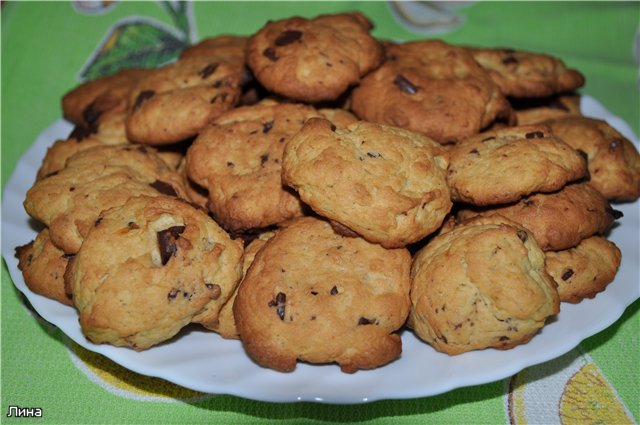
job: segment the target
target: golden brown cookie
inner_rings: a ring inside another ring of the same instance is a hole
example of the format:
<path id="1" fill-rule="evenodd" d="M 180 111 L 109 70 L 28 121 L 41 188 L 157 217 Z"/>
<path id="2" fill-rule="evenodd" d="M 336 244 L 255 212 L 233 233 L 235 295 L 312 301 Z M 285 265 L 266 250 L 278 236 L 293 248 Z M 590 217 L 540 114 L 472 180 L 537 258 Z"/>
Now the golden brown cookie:
<path id="1" fill-rule="evenodd" d="M 450 187 L 453 200 L 483 206 L 514 202 L 532 193 L 557 191 L 569 182 L 582 178 L 587 173 L 587 165 L 583 156 L 571 147 L 552 134 L 548 127 L 540 125 L 511 127 L 483 133 L 463 140 L 450 149 L 450 164 L 447 174 L 447 181 Z"/>
<path id="2" fill-rule="evenodd" d="M 217 221 L 228 231 L 241 231 L 249 229 L 266 227 L 302 215 L 302 205 L 295 193 L 281 184 L 281 164 L 284 148 L 290 138 L 300 130 L 308 118 L 321 116 L 314 108 L 300 104 L 265 103 L 252 106 L 240 107 L 223 115 L 202 131 L 189 149 L 186 158 L 187 174 L 194 182 L 208 190 L 208 207 Z"/>
<path id="3" fill-rule="evenodd" d="M 527 342 L 543 327 L 547 318 L 559 312 L 559 300 L 555 283 L 544 269 L 544 256 L 531 233 L 515 223 L 497 216 L 469 220 L 436 237 L 414 256 L 412 267 L 411 308 L 408 324 L 419 337 L 439 351 L 452 354 L 487 348 L 508 349 Z"/>
<path id="4" fill-rule="evenodd" d="M 368 240 L 390 248 L 401 247 L 421 239 L 436 230 L 441 224 L 451 207 L 449 191 L 444 175 L 448 162 L 446 153 L 439 144 L 420 134 L 394 127 L 366 122 L 352 124 L 343 129 L 337 128 L 326 119 L 311 119 L 287 144 L 283 160 L 282 181 L 297 190 L 303 201 L 319 214 L 337 222 Z"/>
<path id="5" fill-rule="evenodd" d="M 612 282 L 616 274 L 621 261 L 621 253 L 618 247 L 612 242 L 602 237 L 594 236 L 582 240 L 576 247 L 561 251 L 552 251 L 546 252 L 546 269 L 557 283 L 560 300 L 564 302 L 577 303 L 586 298 L 594 298 L 597 293 L 604 291 L 608 284 Z"/>
<path id="6" fill-rule="evenodd" d="M 192 322 L 213 327 L 217 322 L 219 312 L 234 290 L 241 276 L 242 258 L 241 242 L 234 241 L 203 211 L 178 198 L 163 196 L 151 197 L 141 196 L 130 199 L 122 205 L 103 212 L 88 233 L 81 248 L 71 262 L 66 278 L 72 291 L 74 303 L 80 314 L 79 320 L 83 332 L 94 344 L 107 343 L 142 350 L 173 337 L 182 327 Z"/>
<path id="7" fill-rule="evenodd" d="M 468 48 L 474 58 L 481 66 L 485 68 L 504 94 L 511 97 L 525 98 L 530 97 L 544 97 L 577 89 L 584 84 L 585 78 L 578 70 L 567 68 L 564 62 L 560 59 L 550 55 L 506 48 Z"/>
<path id="8" fill-rule="evenodd" d="M 16 248 L 16 255 L 19 259 L 18 268 L 22 273 L 25 283 L 30 290 L 34 292 L 56 300 L 64 304 L 73 305 L 70 295 L 66 293 L 64 281 L 64 273 L 70 257 L 52 244 L 49 235 L 49 230 L 46 228 L 39 232 L 36 238 L 28 244 Z"/>
<path id="9" fill-rule="evenodd" d="M 632 202 L 640 197 L 640 154 L 634 144 L 605 121 L 593 118 L 572 116 L 547 121 L 552 133 L 572 147 L 585 153 L 588 160 L 589 184 L 597 189 L 609 200 L 615 202 Z"/>
<path id="10" fill-rule="evenodd" d="M 545 251 L 561 251 L 575 246 L 581 241 L 596 234 L 604 234 L 610 227 L 616 219 L 622 217 L 622 213 L 613 209 L 607 200 L 595 189 L 586 183 L 582 182 L 568 185 L 558 192 L 547 194 L 535 194 L 523 199 L 516 203 L 480 209 L 462 209 L 458 211 L 458 219 L 465 219 L 478 215 L 488 215 L 499 214 L 523 226 L 533 233 L 540 247 Z"/>
<path id="11" fill-rule="evenodd" d="M 409 310 L 409 273 L 411 258 L 406 249 L 389 250 L 360 238 L 344 237 L 335 233 L 326 221 L 304 216 L 280 231 L 259 251 L 239 288 L 234 307 L 235 320 L 246 352 L 260 365 L 280 371 L 293 371 L 298 360 L 314 363 L 338 363 L 343 372 L 351 373 L 361 369 L 371 369 L 385 364 L 397 358 L 401 352 L 401 338 L 395 332 L 403 325 Z"/>
<path id="12" fill-rule="evenodd" d="M 152 145 L 161 145 L 175 143 L 194 136 L 213 119 L 234 107 L 240 98 L 240 88 L 243 71 L 240 65 L 231 62 L 210 61 L 197 57 L 180 60 L 157 69 L 137 84 L 131 93 L 129 112 L 126 122 L 127 137 L 132 141 Z"/>
<path id="13" fill-rule="evenodd" d="M 130 197 L 141 195 L 153 196 L 163 194 L 187 198 L 182 177 L 170 168 L 155 154 L 155 150 L 143 146 L 123 145 L 99 146 L 83 150 L 68 159 L 65 168 L 36 182 L 27 192 L 24 207 L 29 215 L 49 227 L 52 242 L 66 253 L 71 254 L 77 252 L 85 235 L 92 226 L 100 213 L 104 209 L 123 204 Z"/>
<path id="14" fill-rule="evenodd" d="M 480 132 L 497 119 L 511 116 L 511 108 L 507 100 L 483 68 L 477 63 L 466 49 L 436 40 L 426 40 L 387 46 L 387 62 L 362 80 L 361 84 L 352 91 L 352 111 L 363 120 L 391 125 L 423 133 L 442 144 L 452 143 Z"/>
<path id="15" fill-rule="evenodd" d="M 296 17 L 269 22 L 249 39 L 247 50 L 247 63 L 258 81 L 270 91 L 291 99 L 311 103 L 336 99 L 351 86 L 357 84 L 364 75 L 379 66 L 383 59 L 383 51 L 381 46 L 369 33 L 372 25 L 365 16 L 357 12 L 331 15 L 322 15 L 311 19 Z"/>

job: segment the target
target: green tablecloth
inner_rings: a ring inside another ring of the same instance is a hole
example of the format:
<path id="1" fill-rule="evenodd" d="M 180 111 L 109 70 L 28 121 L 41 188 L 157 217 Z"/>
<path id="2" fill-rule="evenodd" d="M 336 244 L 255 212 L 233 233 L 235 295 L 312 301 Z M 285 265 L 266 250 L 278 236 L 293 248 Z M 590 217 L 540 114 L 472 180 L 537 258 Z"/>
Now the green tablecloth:
<path id="1" fill-rule="evenodd" d="M 640 101 L 638 85 L 639 36 L 640 2 L 466 2 L 453 5 L 400 5 L 404 8 L 427 7 L 430 15 L 449 23 L 437 28 L 443 32 L 421 32 L 432 27 L 413 27 L 393 16 L 395 8 L 388 2 L 194 2 L 182 10 L 176 3 L 146 2 L 3 2 L 2 11 L 2 187 L 14 170 L 17 161 L 42 129 L 61 117 L 60 98 L 83 78 L 108 67 L 121 48 L 109 37 L 116 26 L 135 16 L 157 29 L 145 35 L 180 41 L 185 35 L 193 41 L 220 33 L 252 34 L 267 21 L 295 15 L 306 16 L 352 10 L 362 10 L 375 24 L 374 35 L 380 38 L 407 40 L 438 37 L 454 43 L 501 47 L 505 46 L 549 53 L 562 57 L 569 66 L 580 69 L 586 77 L 586 85 L 580 92 L 596 97 L 609 110 L 625 120 L 637 135 L 640 129 Z M 574 399 L 574 406 L 588 423 L 632 423 L 640 417 L 640 324 L 639 301 L 631 305 L 617 323 L 587 340 L 564 357 L 523 371 L 510 379 L 457 390 L 429 398 L 375 402 L 363 405 L 277 404 L 253 401 L 226 395 L 200 395 L 155 379 L 139 376 L 73 344 L 55 328 L 35 316 L 13 286 L 4 262 L 2 269 L 2 401 L 0 416 L 2 423 L 143 423 L 417 423 L 571 423 L 564 406 L 549 402 L 543 385 L 559 386 Z M 41 419 L 8 417 L 9 406 L 43 409 Z M 567 382 L 578 369 L 591 380 Z M 135 38 L 120 37 L 116 43 L 136 43 Z M 423 18 L 414 12 L 411 17 L 414 22 Z M 151 55 L 151 60 L 168 59 Z"/>

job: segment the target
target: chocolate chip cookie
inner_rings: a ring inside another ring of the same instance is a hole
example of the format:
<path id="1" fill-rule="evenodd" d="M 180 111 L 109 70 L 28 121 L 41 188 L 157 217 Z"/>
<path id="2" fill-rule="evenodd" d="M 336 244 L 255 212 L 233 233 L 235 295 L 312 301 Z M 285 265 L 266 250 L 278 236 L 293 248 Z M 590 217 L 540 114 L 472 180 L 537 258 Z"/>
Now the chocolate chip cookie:
<path id="1" fill-rule="evenodd" d="M 434 238 L 414 256 L 411 274 L 411 309 L 408 324 L 419 338 L 431 345 L 437 350 L 449 354 L 458 354 L 473 350 L 488 348 L 508 349 L 527 342 L 543 327 L 547 318 L 559 312 L 559 299 L 555 283 L 545 270 L 545 257 L 531 233 L 516 223 L 498 216 L 490 216 L 464 222 L 453 229 Z"/>
<path id="2" fill-rule="evenodd" d="M 369 33 L 372 25 L 366 17 L 359 13 L 344 13 L 332 15 L 322 15 L 311 19 L 296 17 L 269 22 L 249 39 L 247 50 L 247 63 L 258 81 L 270 91 L 285 97 L 309 103 L 332 100 L 336 99 L 350 87 L 358 83 L 363 76 L 380 65 L 383 59 L 383 48 Z"/>
<path id="3" fill-rule="evenodd" d="M 584 156 L 552 134 L 548 127 L 541 125 L 510 127 L 473 136 L 462 141 L 450 149 L 450 164 L 447 174 L 447 181 L 450 187 L 453 200 L 482 206 L 514 202 L 532 193 L 557 191 L 570 182 L 582 178 L 587 173 L 587 165 Z"/>
<path id="4" fill-rule="evenodd" d="M 239 288 L 234 307 L 234 316 L 245 350 L 258 364 L 280 371 L 293 371 L 298 361 L 317 363 L 338 363 L 343 372 L 351 373 L 361 369 L 371 369 L 385 364 L 397 358 L 401 352 L 401 337 L 395 332 L 403 325 L 409 310 L 409 273 L 411 258 L 406 249 L 389 250 L 356 237 L 346 237 L 335 233 L 328 222 L 311 217 L 303 217 L 279 231 L 258 253 Z"/>
<path id="5" fill-rule="evenodd" d="M 80 250 L 70 263 L 68 272 L 65 277 L 73 295 L 73 301 L 78 310 L 81 329 L 90 341 L 97 344 L 106 343 L 142 350 L 171 338 L 190 322 L 199 323 L 206 327 L 215 327 L 220 310 L 233 292 L 241 276 L 242 252 L 241 242 L 232 240 L 205 212 L 178 198 L 165 196 L 131 198 L 122 205 L 103 212 L 89 231 Z"/>
<path id="6" fill-rule="evenodd" d="M 451 208 L 450 194 L 444 176 L 448 163 L 447 154 L 438 143 L 418 133 L 390 126 L 365 122 L 352 124 L 343 129 L 337 128 L 326 119 L 311 119 L 304 126 L 287 144 L 283 160 L 282 181 L 296 190 L 303 201 L 319 214 L 337 222 L 371 242 L 378 243 L 389 248 L 401 247 L 420 240 L 438 228 Z"/>
<path id="7" fill-rule="evenodd" d="M 498 119 L 508 119 L 511 115 L 510 104 L 485 70 L 477 63 L 466 49 L 436 40 L 423 40 L 387 46 L 387 62 L 362 80 L 352 93 L 352 111 L 363 120 L 400 127 L 423 133 L 442 144 L 452 143 L 480 132 Z"/>
<path id="8" fill-rule="evenodd" d="M 594 298 L 598 293 L 603 291 L 614 279 L 621 261 L 621 253 L 618 247 L 612 242 L 600 236 L 594 236 L 582 240 L 576 247 L 561 251 L 552 251 L 546 252 L 546 269 L 557 283 L 560 300 L 564 302 L 577 303 L 586 298 Z"/>

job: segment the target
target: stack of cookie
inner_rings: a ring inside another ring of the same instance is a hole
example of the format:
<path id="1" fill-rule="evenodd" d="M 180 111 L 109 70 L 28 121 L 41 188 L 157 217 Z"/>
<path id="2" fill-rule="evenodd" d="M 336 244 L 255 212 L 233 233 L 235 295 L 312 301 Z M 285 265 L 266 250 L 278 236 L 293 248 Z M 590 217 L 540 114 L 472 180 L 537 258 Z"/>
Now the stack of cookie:
<path id="1" fill-rule="evenodd" d="M 640 196 L 640 156 L 634 145 L 604 122 L 580 116 L 577 89 L 585 83 L 582 75 L 552 56 L 512 50 L 456 46 L 434 39 L 395 44 L 372 37 L 372 23 L 358 12 L 271 21 L 250 37 L 225 35 L 208 39 L 186 49 L 176 62 L 154 69 L 129 69 L 77 86 L 62 99 L 63 116 L 77 126 L 67 140 L 56 141 L 48 151 L 24 205 L 29 215 L 44 225 L 34 242 L 16 249 L 25 281 L 32 290 L 78 308 L 81 329 L 90 341 L 144 349 L 172 338 L 188 323 L 199 323 L 224 337 L 241 339 L 248 355 L 260 365 L 280 371 L 294 371 L 297 362 L 337 363 L 344 372 L 375 368 L 399 358 L 403 346 L 399 332 L 405 325 L 437 350 L 451 354 L 492 347 L 504 350 L 529 341 L 560 308 L 560 301 L 575 302 L 594 296 L 613 280 L 620 262 L 620 250 L 604 236 L 619 215 L 609 202 L 634 201 Z"/>

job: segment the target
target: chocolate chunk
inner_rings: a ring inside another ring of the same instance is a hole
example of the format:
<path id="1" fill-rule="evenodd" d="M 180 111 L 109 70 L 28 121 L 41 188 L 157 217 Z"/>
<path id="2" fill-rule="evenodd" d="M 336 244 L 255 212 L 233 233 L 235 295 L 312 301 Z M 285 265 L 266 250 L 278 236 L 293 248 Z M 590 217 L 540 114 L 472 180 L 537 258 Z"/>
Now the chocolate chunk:
<path id="1" fill-rule="evenodd" d="M 366 325 L 375 324 L 375 322 L 374 320 L 363 317 L 360 317 L 358 323 L 358 325 Z"/>
<path id="2" fill-rule="evenodd" d="M 507 336 L 501 336 L 499 339 L 499 341 L 507 341 L 511 339 Z"/>
<path id="3" fill-rule="evenodd" d="M 495 137 L 493 136 L 488 136 L 481 140 L 481 142 L 485 142 L 493 140 L 495 140 Z"/>
<path id="4" fill-rule="evenodd" d="M 173 301 L 177 296 L 177 295 L 180 291 L 179 290 L 174 288 L 167 294 L 167 297 L 169 301 Z"/>
<path id="5" fill-rule="evenodd" d="M 525 136 L 527 139 L 540 138 L 544 138 L 544 133 L 540 131 L 536 131 L 534 132 L 526 133 Z"/>
<path id="6" fill-rule="evenodd" d="M 200 75 L 202 79 L 205 79 L 213 73 L 214 73 L 217 68 L 219 64 L 217 63 L 211 63 L 213 64 L 209 64 L 204 68 L 198 72 L 198 75 Z"/>
<path id="7" fill-rule="evenodd" d="M 526 231 L 522 230 L 517 230 L 517 232 L 516 232 L 518 237 L 523 243 L 526 242 L 526 241 L 528 237 Z"/>
<path id="8" fill-rule="evenodd" d="M 333 286 L 330 292 L 331 295 L 337 295 L 338 293 L 338 288 L 335 286 Z"/>
<path id="9" fill-rule="evenodd" d="M 279 58 L 276 52 L 273 48 L 269 47 L 263 51 L 263 55 L 273 61 L 277 61 Z"/>
<path id="10" fill-rule="evenodd" d="M 100 217 L 94 222 L 94 226 L 98 226 L 101 222 L 103 219 L 104 218 Z"/>
<path id="11" fill-rule="evenodd" d="M 475 156 L 479 156 L 480 154 L 478 150 L 474 148 L 470 152 L 469 150 L 469 154 L 471 154 Z"/>
<path id="12" fill-rule="evenodd" d="M 150 183 L 150 186 L 162 194 L 171 196 L 178 197 L 178 195 L 175 189 L 169 184 L 165 182 L 158 180 L 157 180 L 152 183 Z"/>
<path id="13" fill-rule="evenodd" d="M 275 43 L 276 46 L 283 46 L 291 44 L 301 39 L 302 35 L 302 32 L 297 30 L 288 30 L 283 32 L 276 38 Z"/>
<path id="14" fill-rule="evenodd" d="M 166 265 L 172 256 L 174 256 L 177 251 L 177 247 L 175 243 L 181 233 L 183 233 L 185 229 L 185 226 L 174 226 L 167 229 L 157 232 L 157 236 L 160 252 L 162 265 Z"/>
<path id="15" fill-rule="evenodd" d="M 133 230 L 135 230 L 141 228 L 134 222 L 132 221 L 128 223 L 128 229 Z"/>
<path id="16" fill-rule="evenodd" d="M 151 90 L 147 90 L 140 92 L 136 99 L 134 103 L 133 109 L 136 110 L 140 108 L 143 102 L 149 99 L 155 95 L 155 92 Z"/>
<path id="17" fill-rule="evenodd" d="M 265 166 L 263 165 L 268 161 L 269 157 L 269 155 L 267 154 L 263 154 L 265 155 L 261 155 L 261 166 Z"/>
<path id="18" fill-rule="evenodd" d="M 566 281 L 573 276 L 574 272 L 572 269 L 565 269 L 561 277 L 563 281 Z"/>
<path id="19" fill-rule="evenodd" d="M 265 123 L 263 123 L 263 133 L 265 134 L 269 132 L 272 129 L 274 122 L 273 120 Z"/>
<path id="20" fill-rule="evenodd" d="M 397 86 L 404 92 L 408 94 L 412 94 L 412 95 L 417 93 L 418 89 L 415 85 L 402 75 L 398 74 L 395 78 L 393 82 L 396 86 Z"/>
<path id="21" fill-rule="evenodd" d="M 369 156 L 371 158 L 378 158 L 382 156 L 381 154 L 374 152 L 367 152 L 367 156 Z"/>
<path id="22" fill-rule="evenodd" d="M 279 292 L 276 296 L 274 300 L 271 300 L 268 304 L 269 307 L 276 307 L 276 311 L 278 315 L 281 320 L 284 320 L 285 315 L 286 295 L 285 293 Z"/>

